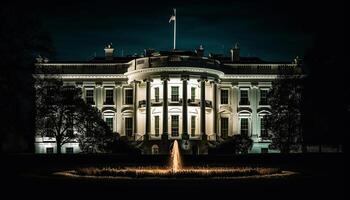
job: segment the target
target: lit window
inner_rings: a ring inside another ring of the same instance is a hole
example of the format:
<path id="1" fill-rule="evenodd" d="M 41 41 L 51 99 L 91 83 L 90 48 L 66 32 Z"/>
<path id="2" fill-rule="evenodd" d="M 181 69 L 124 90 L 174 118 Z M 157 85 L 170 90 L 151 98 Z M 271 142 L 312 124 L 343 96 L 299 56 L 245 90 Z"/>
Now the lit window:
<path id="1" fill-rule="evenodd" d="M 46 149 L 46 153 L 49 154 L 53 154 L 54 152 L 54 148 L 52 147 L 47 147 Z"/>
<path id="2" fill-rule="evenodd" d="M 221 98 L 220 101 L 221 99 L 221 104 L 228 104 L 228 90 L 221 90 Z"/>
<path id="3" fill-rule="evenodd" d="M 267 105 L 268 104 L 267 100 L 267 96 L 268 90 L 260 90 L 260 100 L 259 104 L 262 105 Z"/>
<path id="4" fill-rule="evenodd" d="M 113 118 L 111 117 L 107 117 L 109 118 L 105 118 L 106 123 L 110 128 L 113 132 Z"/>
<path id="5" fill-rule="evenodd" d="M 159 116 L 155 116 L 154 120 L 155 118 L 155 136 L 159 136 Z"/>
<path id="6" fill-rule="evenodd" d="M 125 104 L 133 104 L 133 90 L 131 89 L 125 89 Z"/>
<path id="7" fill-rule="evenodd" d="M 133 134 L 133 119 L 131 118 L 125 118 L 125 132 L 128 137 L 131 137 Z"/>
<path id="8" fill-rule="evenodd" d="M 241 135 L 248 135 L 248 118 L 241 118 L 241 125 L 240 127 Z"/>
<path id="9" fill-rule="evenodd" d="M 239 104 L 242 105 L 249 105 L 248 92 L 248 90 L 240 90 L 240 100 Z"/>
<path id="10" fill-rule="evenodd" d="M 195 101 L 196 93 L 196 88 L 195 87 L 191 87 L 191 101 L 194 102 Z"/>
<path id="11" fill-rule="evenodd" d="M 114 100 L 113 95 L 114 97 L 114 93 L 113 89 L 108 89 L 106 90 L 105 99 L 105 104 L 110 105 L 114 104 Z"/>
<path id="12" fill-rule="evenodd" d="M 73 152 L 73 147 L 68 147 L 65 149 L 67 155 L 68 154 L 73 154 L 74 150 Z"/>
<path id="13" fill-rule="evenodd" d="M 173 86 L 175 87 L 171 87 L 171 101 L 179 101 L 179 87 L 175 86 L 177 87 Z"/>
<path id="14" fill-rule="evenodd" d="M 155 102 L 159 102 L 159 87 L 155 87 L 157 88 L 154 88 L 155 100 Z"/>
<path id="15" fill-rule="evenodd" d="M 93 105 L 95 104 L 94 99 L 94 90 L 92 89 L 87 89 L 86 92 L 86 97 L 85 95 L 86 103 L 88 104 Z"/>
<path id="16" fill-rule="evenodd" d="M 221 137 L 226 138 L 227 138 L 228 134 L 228 118 L 223 118 L 225 117 L 221 118 L 221 125 L 220 123 L 221 131 Z"/>
<path id="17" fill-rule="evenodd" d="M 191 116 L 191 136 L 195 136 L 196 128 L 196 116 Z"/>
<path id="18" fill-rule="evenodd" d="M 172 116 L 171 117 L 171 135 L 174 137 L 179 136 L 179 117 L 178 115 L 174 115 Z"/>

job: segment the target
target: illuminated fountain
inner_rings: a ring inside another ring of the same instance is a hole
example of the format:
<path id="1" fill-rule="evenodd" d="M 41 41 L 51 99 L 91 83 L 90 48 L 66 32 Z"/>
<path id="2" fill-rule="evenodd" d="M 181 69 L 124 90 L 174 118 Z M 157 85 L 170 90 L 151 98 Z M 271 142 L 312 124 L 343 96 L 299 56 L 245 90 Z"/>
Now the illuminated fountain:
<path id="1" fill-rule="evenodd" d="M 113 168 L 109 167 L 101 168 L 96 168 L 92 167 L 88 168 L 81 168 L 76 170 L 53 173 L 56 175 L 60 175 L 74 177 L 82 177 L 95 178 L 99 177 L 112 178 L 123 178 L 127 177 L 132 178 L 147 178 L 151 177 L 156 178 L 240 178 L 249 176 L 252 177 L 262 177 L 283 176 L 295 174 L 294 172 L 287 171 L 283 171 L 279 169 L 273 168 L 264 168 L 242 167 L 183 167 L 179 148 L 178 141 L 174 140 L 170 158 L 170 163 L 168 167 L 127 167 Z"/>
<path id="2" fill-rule="evenodd" d="M 171 153 L 171 164 L 170 166 L 173 173 L 176 173 L 180 171 L 181 169 L 182 171 L 182 165 L 180 153 L 177 140 L 175 140 L 173 144 L 173 147 Z"/>

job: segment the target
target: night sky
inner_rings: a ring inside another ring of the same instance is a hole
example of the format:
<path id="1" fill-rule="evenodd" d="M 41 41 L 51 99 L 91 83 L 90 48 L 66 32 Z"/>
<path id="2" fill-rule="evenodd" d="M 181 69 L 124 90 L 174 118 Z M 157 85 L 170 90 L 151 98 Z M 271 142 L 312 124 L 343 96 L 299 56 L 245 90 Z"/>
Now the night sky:
<path id="1" fill-rule="evenodd" d="M 241 56 L 256 56 L 266 60 L 279 61 L 290 61 L 298 55 L 303 56 L 306 50 L 312 46 L 316 37 L 321 34 L 329 34 L 330 41 L 324 42 L 332 42 L 332 38 L 342 34 L 344 18 L 343 3 L 336 1 L 314 4 L 301 1 L 210 1 L 206 0 L 198 1 L 178 1 L 174 2 L 144 1 L 112 1 L 108 0 L 92 1 L 60 1 L 54 0 L 35 4 L 33 11 L 37 14 L 52 37 L 56 51 L 56 59 L 67 60 L 86 60 L 92 58 L 95 53 L 99 56 L 103 56 L 103 49 L 106 43 L 112 42 L 116 50 L 117 56 L 140 53 L 146 48 L 153 48 L 159 50 L 172 50 L 173 38 L 173 25 L 168 23 L 170 17 L 173 12 L 172 8 L 177 8 L 177 48 L 183 50 L 193 50 L 201 44 L 204 46 L 206 55 L 210 52 L 229 54 L 229 50 L 236 42 L 240 42 Z"/>

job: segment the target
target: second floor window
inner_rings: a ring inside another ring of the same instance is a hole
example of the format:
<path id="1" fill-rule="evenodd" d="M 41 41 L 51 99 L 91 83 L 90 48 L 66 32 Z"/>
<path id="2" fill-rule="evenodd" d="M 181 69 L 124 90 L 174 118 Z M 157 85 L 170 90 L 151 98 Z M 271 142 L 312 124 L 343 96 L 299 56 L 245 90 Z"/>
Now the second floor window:
<path id="1" fill-rule="evenodd" d="M 239 104 L 242 105 L 249 105 L 248 92 L 248 90 L 240 90 L 240 100 Z"/>
<path id="2" fill-rule="evenodd" d="M 159 130 L 159 116 L 155 116 L 154 121 L 155 119 L 155 136 L 159 136 L 160 131 Z"/>
<path id="3" fill-rule="evenodd" d="M 86 96 L 85 94 L 86 103 L 91 105 L 95 104 L 94 101 L 94 91 L 93 89 L 90 89 L 86 90 Z"/>
<path id="4" fill-rule="evenodd" d="M 179 117 L 178 115 L 175 115 L 171 116 L 171 135 L 175 137 L 178 136 L 179 136 Z"/>
<path id="5" fill-rule="evenodd" d="M 110 128 L 113 132 L 113 118 L 111 117 L 109 117 L 105 119 L 106 123 Z"/>
<path id="6" fill-rule="evenodd" d="M 191 116 L 191 131 L 190 129 L 191 133 L 190 131 L 191 135 L 191 136 L 195 136 L 196 128 L 196 116 Z"/>
<path id="7" fill-rule="evenodd" d="M 114 93 L 113 89 L 107 89 L 105 95 L 106 93 L 105 99 L 105 103 L 110 105 L 113 104 L 114 104 L 114 103 L 113 99 Z"/>
<path id="8" fill-rule="evenodd" d="M 221 99 L 221 104 L 228 104 L 228 90 L 221 90 L 221 98 L 220 101 Z"/>
<path id="9" fill-rule="evenodd" d="M 220 122 L 221 128 L 221 137 L 226 138 L 227 138 L 228 134 L 228 118 L 221 118 L 221 124 Z"/>
<path id="10" fill-rule="evenodd" d="M 192 102 L 195 101 L 196 93 L 196 88 L 195 87 L 191 87 L 191 100 Z"/>
<path id="11" fill-rule="evenodd" d="M 133 90 L 131 89 L 126 89 L 125 92 L 125 104 L 133 104 Z"/>
<path id="12" fill-rule="evenodd" d="M 241 135 L 248 135 L 248 118 L 241 118 L 241 120 L 240 131 Z"/>
<path id="13" fill-rule="evenodd" d="M 267 105 L 268 104 L 267 100 L 267 96 L 268 90 L 260 90 L 260 99 L 259 104 L 262 105 Z"/>
<path id="14" fill-rule="evenodd" d="M 154 88 L 155 102 L 159 102 L 159 87 L 155 87 L 157 88 Z"/>
<path id="15" fill-rule="evenodd" d="M 130 118 L 125 118 L 125 132 L 126 136 L 131 137 L 133 134 L 133 119 L 129 117 Z"/>
<path id="16" fill-rule="evenodd" d="M 179 87 L 175 86 L 177 87 L 174 86 L 172 87 L 171 88 L 171 101 L 179 101 Z"/>

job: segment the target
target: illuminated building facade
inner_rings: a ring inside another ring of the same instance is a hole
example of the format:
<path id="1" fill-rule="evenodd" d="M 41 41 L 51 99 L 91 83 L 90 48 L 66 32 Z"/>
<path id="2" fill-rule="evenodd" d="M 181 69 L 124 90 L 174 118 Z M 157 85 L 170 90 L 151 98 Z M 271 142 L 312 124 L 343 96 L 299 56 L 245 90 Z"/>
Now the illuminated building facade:
<path id="1" fill-rule="evenodd" d="M 270 142 L 267 137 L 268 133 L 264 127 L 264 116 L 270 114 L 270 107 L 267 103 L 267 94 L 280 70 L 286 69 L 301 70 L 296 62 L 284 63 L 267 62 L 255 57 L 241 57 L 239 48 L 237 45 L 229 51 L 231 55 L 227 57 L 211 54 L 207 57 L 204 56 L 204 50 L 201 46 L 193 52 L 189 51 L 179 51 L 157 52 L 153 50 L 146 50 L 143 56 L 115 57 L 113 47 L 109 46 L 105 47 L 105 57 L 96 57 L 89 61 L 79 62 L 55 62 L 39 60 L 37 67 L 55 69 L 66 85 L 73 85 L 82 89 L 84 98 L 88 104 L 95 106 L 101 110 L 104 119 L 114 132 L 126 137 L 140 147 L 145 154 L 169 153 L 169 144 L 174 140 L 179 140 L 183 152 L 193 154 L 204 154 L 208 153 L 208 147 L 215 146 L 226 139 L 238 134 L 246 134 L 254 140 L 252 153 L 260 153 L 275 152 L 268 148 Z M 55 139 L 36 137 L 36 153 L 56 153 Z M 72 142 L 62 146 L 62 153 L 76 153 L 80 152 L 78 143 Z"/>

